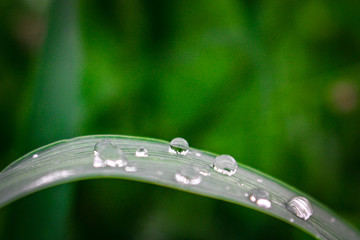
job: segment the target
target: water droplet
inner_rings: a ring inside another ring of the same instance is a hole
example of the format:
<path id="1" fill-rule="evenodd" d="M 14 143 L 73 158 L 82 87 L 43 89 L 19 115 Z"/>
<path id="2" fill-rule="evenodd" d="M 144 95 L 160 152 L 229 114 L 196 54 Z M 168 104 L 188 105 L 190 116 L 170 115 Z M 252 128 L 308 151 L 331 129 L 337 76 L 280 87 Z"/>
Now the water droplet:
<path id="1" fill-rule="evenodd" d="M 236 184 L 239 186 L 243 187 L 244 185 L 245 184 L 240 181 L 239 180 Z"/>
<path id="2" fill-rule="evenodd" d="M 305 220 L 309 219 L 309 218 L 313 213 L 313 211 L 310 202 L 304 197 L 297 196 L 297 197 L 292 198 L 288 203 L 287 205 L 288 209 L 296 215 L 296 216 Z"/>
<path id="3" fill-rule="evenodd" d="M 201 157 L 201 153 L 197 152 L 196 151 L 195 156 L 200 157 Z"/>
<path id="4" fill-rule="evenodd" d="M 291 223 L 295 221 L 293 220 L 295 219 L 291 218 L 289 220 Z"/>
<path id="5" fill-rule="evenodd" d="M 258 179 L 257 180 L 258 183 L 263 183 L 263 179 L 260 178 Z"/>
<path id="6" fill-rule="evenodd" d="M 130 172 L 136 172 L 137 170 L 136 166 L 126 166 L 125 169 L 125 171 Z"/>
<path id="7" fill-rule="evenodd" d="M 105 166 L 114 167 L 122 167 L 127 165 L 126 157 L 124 152 L 120 149 L 120 147 L 111 142 L 107 140 L 106 140 L 98 142 L 95 146 L 94 151 L 94 159 L 93 166 L 98 168 L 99 167 L 107 167 Z"/>
<path id="8" fill-rule="evenodd" d="M 200 170 L 199 173 L 204 176 L 210 176 L 210 172 L 204 170 Z"/>
<path id="9" fill-rule="evenodd" d="M 213 163 L 213 167 L 216 171 L 221 173 L 225 175 L 231 176 L 234 174 L 235 174 L 237 167 L 237 163 L 235 159 L 232 156 L 228 155 L 221 155 L 216 157 Z"/>
<path id="10" fill-rule="evenodd" d="M 37 154 L 35 154 L 31 157 L 34 159 L 39 157 L 39 155 Z"/>
<path id="11" fill-rule="evenodd" d="M 146 148 L 142 147 L 141 147 L 136 151 L 135 156 L 138 157 L 148 157 L 148 152 Z"/>
<path id="12" fill-rule="evenodd" d="M 230 190 L 230 187 L 228 186 L 225 187 L 226 190 Z"/>
<path id="13" fill-rule="evenodd" d="M 250 201 L 256 203 L 257 205 L 258 206 L 262 208 L 267 209 L 271 208 L 271 203 L 269 199 L 269 194 L 267 191 L 259 189 L 254 189 L 249 193 L 249 197 Z"/>
<path id="14" fill-rule="evenodd" d="M 156 172 L 158 176 L 159 174 L 160 176 L 163 175 L 163 171 L 159 170 Z"/>
<path id="15" fill-rule="evenodd" d="M 335 218 L 331 218 L 330 220 L 333 224 L 335 222 Z"/>
<path id="16" fill-rule="evenodd" d="M 175 174 L 175 178 L 179 183 L 187 185 L 198 185 L 201 181 L 202 179 L 198 170 L 199 169 L 190 166 L 186 166 L 186 167 L 181 168 L 179 172 Z"/>
<path id="17" fill-rule="evenodd" d="M 189 145 L 187 141 L 185 139 L 181 138 L 175 138 L 170 142 L 169 151 L 169 152 L 173 154 L 177 154 L 186 155 L 188 153 L 189 149 Z"/>
<path id="18" fill-rule="evenodd" d="M 247 197 L 250 195 L 247 193 L 245 193 L 244 196 Z"/>

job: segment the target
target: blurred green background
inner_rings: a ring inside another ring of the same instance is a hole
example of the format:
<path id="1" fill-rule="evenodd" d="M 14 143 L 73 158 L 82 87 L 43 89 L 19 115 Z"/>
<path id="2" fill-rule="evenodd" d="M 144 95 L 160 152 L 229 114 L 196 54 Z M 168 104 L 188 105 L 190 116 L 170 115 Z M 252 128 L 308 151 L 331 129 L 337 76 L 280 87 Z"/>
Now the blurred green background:
<path id="1" fill-rule="evenodd" d="M 0 4 L 0 60 L 1 154 L 0 169 L 29 151 L 56 140 L 90 134 L 118 134 L 150 137 L 168 140 L 178 136 L 186 138 L 192 147 L 233 155 L 238 161 L 274 176 L 313 196 L 359 228 L 360 224 L 360 112 L 359 108 L 360 80 L 360 1 L 339 1 L 307 0 L 303 1 L 227 0 L 195 1 L 137 0 L 133 1 L 2 0 Z M 98 179 L 63 185 L 36 193 L 13 203 L 0 210 L 0 239 L 272 239 L 312 239 L 302 232 L 283 222 L 239 206 L 146 184 L 117 180 Z"/>

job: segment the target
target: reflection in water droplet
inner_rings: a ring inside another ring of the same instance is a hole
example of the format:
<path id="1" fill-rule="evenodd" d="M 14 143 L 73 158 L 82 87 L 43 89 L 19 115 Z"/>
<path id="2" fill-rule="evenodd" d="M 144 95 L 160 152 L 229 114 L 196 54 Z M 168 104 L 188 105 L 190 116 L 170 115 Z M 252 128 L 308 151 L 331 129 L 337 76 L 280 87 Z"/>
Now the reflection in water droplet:
<path id="1" fill-rule="evenodd" d="M 34 154 L 32 157 L 33 159 L 34 157 L 34 159 L 39 157 L 39 155 L 38 154 Z"/>
<path id="2" fill-rule="evenodd" d="M 186 166 L 186 167 L 181 168 L 179 172 L 175 174 L 175 178 L 179 183 L 187 185 L 198 185 L 201 181 L 202 179 L 200 174 L 199 173 L 198 169 L 190 166 Z"/>
<path id="3" fill-rule="evenodd" d="M 135 156 L 138 157 L 148 157 L 148 152 L 146 148 L 142 147 L 141 147 L 136 151 Z"/>
<path id="4" fill-rule="evenodd" d="M 292 218 L 289 219 L 290 222 L 294 222 L 294 219 Z"/>
<path id="5" fill-rule="evenodd" d="M 200 170 L 199 173 L 204 176 L 210 176 L 210 172 L 204 170 Z"/>
<path id="6" fill-rule="evenodd" d="M 109 141 L 106 140 L 98 142 L 95 146 L 94 151 L 94 159 L 93 166 L 97 168 L 109 166 L 110 167 L 122 167 L 127 165 L 127 160 L 125 154 L 121 149 L 120 147 Z"/>
<path id="7" fill-rule="evenodd" d="M 126 166 L 125 169 L 125 171 L 130 172 L 136 172 L 137 170 L 138 169 L 134 166 Z"/>
<path id="8" fill-rule="evenodd" d="M 303 197 L 298 196 L 293 198 L 288 202 L 287 207 L 290 211 L 294 213 L 296 216 L 305 220 L 309 219 L 309 218 L 313 213 L 313 211 L 310 202 L 304 197 Z"/>
<path id="9" fill-rule="evenodd" d="M 267 209 L 271 208 L 271 203 L 269 199 L 269 194 L 267 191 L 259 189 L 254 189 L 249 193 L 249 197 L 250 201 L 256 203 L 257 205 L 258 206 L 262 208 Z"/>
<path id="10" fill-rule="evenodd" d="M 216 157 L 213 163 L 213 167 L 216 171 L 225 175 L 231 176 L 234 174 L 235 174 L 237 167 L 237 163 L 235 159 L 232 156 L 228 155 L 221 155 Z"/>
<path id="11" fill-rule="evenodd" d="M 263 183 L 263 179 L 260 178 L 258 179 L 257 180 L 258 183 Z"/>
<path id="12" fill-rule="evenodd" d="M 185 139 L 181 138 L 177 137 L 179 138 L 175 138 L 170 142 L 169 149 L 169 153 L 173 154 L 177 154 L 186 155 L 188 153 L 189 149 L 189 145 L 187 141 Z"/>

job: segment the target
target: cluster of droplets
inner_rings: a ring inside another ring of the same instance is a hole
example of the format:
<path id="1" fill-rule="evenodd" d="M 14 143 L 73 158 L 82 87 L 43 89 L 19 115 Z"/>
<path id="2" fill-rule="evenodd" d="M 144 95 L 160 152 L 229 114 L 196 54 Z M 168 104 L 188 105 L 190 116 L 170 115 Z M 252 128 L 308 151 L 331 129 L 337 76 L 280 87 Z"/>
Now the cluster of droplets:
<path id="1" fill-rule="evenodd" d="M 93 166 L 97 168 L 104 167 L 125 167 L 125 171 L 130 172 L 137 172 L 137 166 L 129 166 L 127 160 L 126 156 L 119 146 L 108 140 L 104 140 L 96 143 L 94 150 L 94 159 Z M 184 166 L 175 173 L 175 180 L 182 185 L 197 185 L 201 183 L 204 177 L 210 176 L 210 172 L 205 169 L 201 169 L 191 166 Z M 313 212 L 310 202 L 304 197 L 298 196 L 289 200 L 286 204 L 287 209 L 301 219 L 308 220 L 313 213 Z M 218 173 L 231 177 L 236 173 L 237 167 L 237 162 L 231 155 L 219 155 L 214 160 L 211 166 Z M 244 194 L 251 202 L 264 209 L 270 209 L 272 205 L 269 192 L 266 191 L 259 188 L 256 188 Z M 168 153 L 185 156 L 189 151 L 189 144 L 184 138 L 175 138 L 169 143 Z M 149 154 L 147 148 L 141 147 L 135 151 L 135 156 L 139 158 L 147 158 Z M 196 157 L 201 157 L 201 153 L 197 152 L 193 152 Z M 256 181 L 261 184 L 263 183 L 263 179 L 259 177 Z M 245 185 L 241 182 L 237 182 L 237 185 L 242 187 Z M 163 172 L 159 170 L 157 173 L 159 176 L 163 175 Z M 226 186 L 226 190 L 231 190 L 230 186 Z M 36 158 L 39 156 L 35 154 L 32 158 Z M 330 222 L 336 222 L 333 217 Z M 294 218 L 290 218 L 289 221 L 293 222 Z"/>
<path id="2" fill-rule="evenodd" d="M 267 209 L 271 208 L 272 205 L 270 199 L 269 194 L 267 191 L 260 189 L 253 189 L 248 195 L 250 201 L 254 203 L 259 207 L 262 208 Z"/>

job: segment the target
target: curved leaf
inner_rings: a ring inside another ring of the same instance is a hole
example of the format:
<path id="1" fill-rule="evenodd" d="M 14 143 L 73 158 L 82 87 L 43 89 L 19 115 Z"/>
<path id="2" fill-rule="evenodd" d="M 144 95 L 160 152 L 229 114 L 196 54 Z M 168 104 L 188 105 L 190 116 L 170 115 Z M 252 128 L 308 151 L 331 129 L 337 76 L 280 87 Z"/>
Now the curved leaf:
<path id="1" fill-rule="evenodd" d="M 87 136 L 56 142 L 35 150 L 19 159 L 10 165 L 0 173 L 0 207 L 5 205 L 21 197 L 42 189 L 63 183 L 79 180 L 104 177 L 121 178 L 155 184 L 222 200 L 245 206 L 275 217 L 295 226 L 316 237 L 324 239 L 360 239 L 359 234 L 354 228 L 346 223 L 333 213 L 310 197 L 287 185 L 278 180 L 243 165 L 239 164 L 236 173 L 230 177 L 216 171 L 211 167 L 216 155 L 211 153 L 191 148 L 186 155 L 176 154 L 169 154 L 169 142 L 154 139 L 113 135 L 97 136 Z M 128 167 L 94 167 L 94 147 L 99 141 L 107 140 L 120 147 L 125 154 L 128 162 Z M 299 218 L 287 209 L 287 202 L 295 196 L 303 196 L 310 200 L 313 211 L 313 215 L 307 220 Z M 200 184 L 189 185 L 180 183 L 175 179 L 175 175 L 184 166 L 193 166 L 211 175 L 202 177 Z M 266 190 L 270 194 L 271 208 L 267 209 L 259 207 L 248 199 L 248 193 L 254 189 Z M 148 151 L 148 157 L 137 157 L 134 152 L 141 147 L 145 147 Z"/>

